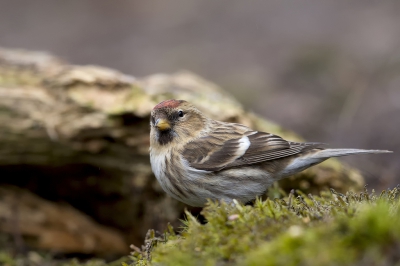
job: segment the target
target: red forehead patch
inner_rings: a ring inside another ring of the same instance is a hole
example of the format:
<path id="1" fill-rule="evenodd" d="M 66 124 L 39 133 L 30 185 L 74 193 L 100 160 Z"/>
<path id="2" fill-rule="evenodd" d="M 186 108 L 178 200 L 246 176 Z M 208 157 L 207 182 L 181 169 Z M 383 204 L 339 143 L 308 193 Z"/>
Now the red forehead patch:
<path id="1" fill-rule="evenodd" d="M 172 99 L 171 100 L 167 100 L 163 101 L 158 104 L 152 109 L 155 109 L 153 110 L 167 107 L 170 108 L 175 108 L 179 106 L 180 104 L 184 102 L 185 101 Z"/>

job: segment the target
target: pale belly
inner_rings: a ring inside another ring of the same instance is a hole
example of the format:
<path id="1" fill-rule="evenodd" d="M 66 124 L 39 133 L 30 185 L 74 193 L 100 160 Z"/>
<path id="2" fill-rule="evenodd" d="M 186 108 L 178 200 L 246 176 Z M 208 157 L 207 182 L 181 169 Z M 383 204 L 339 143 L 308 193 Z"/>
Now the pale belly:
<path id="1" fill-rule="evenodd" d="M 244 166 L 215 172 L 199 170 L 190 167 L 186 161 L 180 158 L 166 160 L 167 157 L 172 158 L 166 152 L 155 155 L 150 152 L 150 156 L 152 169 L 157 179 L 164 191 L 172 197 L 189 205 L 194 206 L 204 206 L 208 199 L 220 201 L 220 200 L 229 201 L 235 199 L 244 203 L 254 199 L 258 196 L 263 195 L 273 182 L 301 171 L 324 160 L 325 159 L 306 158 L 300 158 L 292 157 L 293 159 L 282 168 L 277 160 L 263 163 L 258 165 Z M 169 169 L 168 174 L 165 169 Z"/>
<path id="2" fill-rule="evenodd" d="M 260 168 L 250 167 L 244 167 L 212 172 L 198 170 L 185 166 L 186 171 L 179 173 L 179 175 L 170 176 L 165 173 L 166 165 L 165 156 L 151 156 L 151 163 L 153 172 L 164 191 L 172 197 L 191 206 L 204 206 L 208 199 L 216 201 L 222 200 L 229 202 L 235 199 L 244 203 L 264 194 L 266 190 L 273 182 L 273 178 L 265 171 Z M 181 192 L 177 191 L 177 186 L 179 186 Z"/>

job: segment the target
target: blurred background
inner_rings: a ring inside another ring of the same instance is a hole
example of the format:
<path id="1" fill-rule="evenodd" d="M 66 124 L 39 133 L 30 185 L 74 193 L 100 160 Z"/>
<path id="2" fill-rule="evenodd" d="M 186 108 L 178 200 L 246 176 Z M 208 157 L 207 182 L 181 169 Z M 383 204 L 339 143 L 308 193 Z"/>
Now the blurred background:
<path id="1" fill-rule="evenodd" d="M 217 1 L 183 0 L 73 0 L 65 1 L 43 0 L 0 0 L 0 47 L 49 52 L 72 64 L 104 66 L 137 77 L 188 70 L 217 84 L 238 99 L 246 108 L 299 134 L 308 141 L 329 143 L 331 147 L 393 150 L 394 154 L 347 157 L 339 159 L 361 170 L 370 189 L 381 190 L 400 184 L 400 2 L 359 0 L 243 1 L 221 0 Z M 166 196 L 151 173 L 148 156 L 148 118 L 129 111 L 106 119 L 116 125 L 101 124 L 91 129 L 91 122 L 79 132 L 57 142 L 47 130 L 46 123 L 27 125 L 30 133 L 22 138 L 13 138 L 25 129 L 10 133 L 10 141 L 0 145 L 0 222 L 0 265 L 2 249 L 12 247 L 15 252 L 26 251 L 26 247 L 72 254 L 126 255 L 130 243 L 140 246 L 149 227 L 163 233 L 168 222 L 180 229 L 184 205 Z M 13 83 L 2 88 L 4 80 L 0 80 L 0 87 L 5 93 L 0 100 L 0 120 L 15 106 L 37 111 L 28 101 L 7 100 L 14 90 Z M 81 92 L 89 88 L 89 99 L 111 97 L 116 94 L 111 81 L 110 90 L 101 91 L 101 83 L 89 83 Z M 164 76 L 163 86 L 175 87 L 177 76 Z M 33 163 L 26 158 L 41 156 L 52 163 Z M 313 176 L 332 180 L 329 170 Z M 77 68 L 74 73 L 90 73 L 96 68 Z M 141 80 L 145 90 L 158 83 Z M 7 165 L 7 158 L 18 158 L 23 162 Z M 67 121 L 83 118 L 77 110 Z M 338 167 L 331 171 L 341 172 L 348 179 L 349 173 Z M 3 71 L 0 50 L 0 77 L 9 75 Z M 27 83 L 20 87 L 29 91 L 31 83 Z M 51 82 L 44 89 L 55 91 Z M 14 124 L 11 116 L 4 125 Z M 47 113 L 45 104 L 38 112 Z M 129 82 L 125 89 L 134 91 Z M 293 187 L 296 180 L 287 179 Z M 201 211 L 190 209 L 196 216 Z M 100 116 L 88 116 L 89 120 Z M 111 80 L 116 77 L 108 73 Z"/>
<path id="2" fill-rule="evenodd" d="M 396 152 L 392 155 L 363 156 L 344 159 L 350 164 L 360 169 L 367 179 L 370 188 L 383 189 L 400 183 L 400 133 L 400 20 L 400 1 L 339 0 L 321 1 L 315 0 L 293 1 L 227 1 L 154 0 L 150 1 L 120 0 L 76 0 L 64 1 L 42 0 L 0 0 L 0 46 L 14 48 L 48 51 L 74 64 L 95 64 L 113 68 L 134 76 L 144 76 L 160 72 L 170 73 L 182 70 L 189 70 L 216 83 L 237 97 L 246 107 L 300 134 L 307 140 L 329 143 L 333 147 L 346 147 L 380 149 L 389 149 Z"/>

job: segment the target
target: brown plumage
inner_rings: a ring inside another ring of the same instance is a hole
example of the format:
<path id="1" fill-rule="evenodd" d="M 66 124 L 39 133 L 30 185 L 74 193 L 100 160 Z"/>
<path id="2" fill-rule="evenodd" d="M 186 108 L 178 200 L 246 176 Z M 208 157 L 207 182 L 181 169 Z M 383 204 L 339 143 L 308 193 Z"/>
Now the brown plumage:
<path id="1" fill-rule="evenodd" d="M 179 100 L 167 100 L 156 105 L 151 113 L 150 154 L 152 168 L 155 175 L 164 190 L 174 198 L 192 206 L 203 206 L 208 199 L 230 201 L 236 199 L 245 203 L 263 194 L 270 185 L 275 181 L 301 171 L 311 166 L 322 162 L 328 158 L 363 153 L 385 153 L 390 151 L 351 149 L 326 149 L 322 143 L 301 143 L 287 141 L 276 135 L 268 133 L 255 131 L 241 124 L 229 123 L 212 120 L 204 116 L 197 108 L 185 101 Z"/>

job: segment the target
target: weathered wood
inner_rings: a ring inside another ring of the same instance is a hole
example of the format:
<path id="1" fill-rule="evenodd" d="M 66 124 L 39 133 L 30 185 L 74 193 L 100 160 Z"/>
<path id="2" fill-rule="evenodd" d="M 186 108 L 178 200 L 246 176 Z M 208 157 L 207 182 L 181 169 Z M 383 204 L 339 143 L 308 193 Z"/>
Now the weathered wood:
<path id="1" fill-rule="evenodd" d="M 44 200 L 37 196 L 25 190 L 9 186 L 0 187 L 0 230 L 13 236 L 14 239 L 19 239 L 20 249 L 24 248 L 25 244 L 54 252 L 73 253 L 80 253 L 104 255 L 117 254 L 124 255 L 130 252 L 122 234 L 116 230 L 108 228 L 98 224 L 89 217 L 83 214 L 66 204 L 58 204 Z"/>
<path id="2" fill-rule="evenodd" d="M 48 200 L 65 201 L 101 223 L 124 231 L 128 242 L 140 243 L 148 228 L 163 230 L 168 221 L 176 221 L 181 215 L 184 206 L 166 196 L 152 175 L 148 158 L 149 135 L 149 114 L 153 106 L 162 100 L 170 98 L 183 99 L 190 101 L 212 118 L 243 123 L 259 130 L 271 132 L 292 140 L 299 140 L 298 136 L 245 110 L 237 101 L 217 86 L 190 73 L 182 72 L 170 75 L 160 74 L 138 79 L 113 70 L 95 66 L 79 66 L 69 65 L 48 54 L 15 50 L 0 49 L 0 183 L 16 185 L 27 189 Z M 282 182 L 285 189 L 298 188 L 314 192 L 324 187 L 332 187 L 340 191 L 344 189 L 360 189 L 364 181 L 357 171 L 348 168 L 332 159 L 301 174 L 301 178 L 292 178 Z"/>

